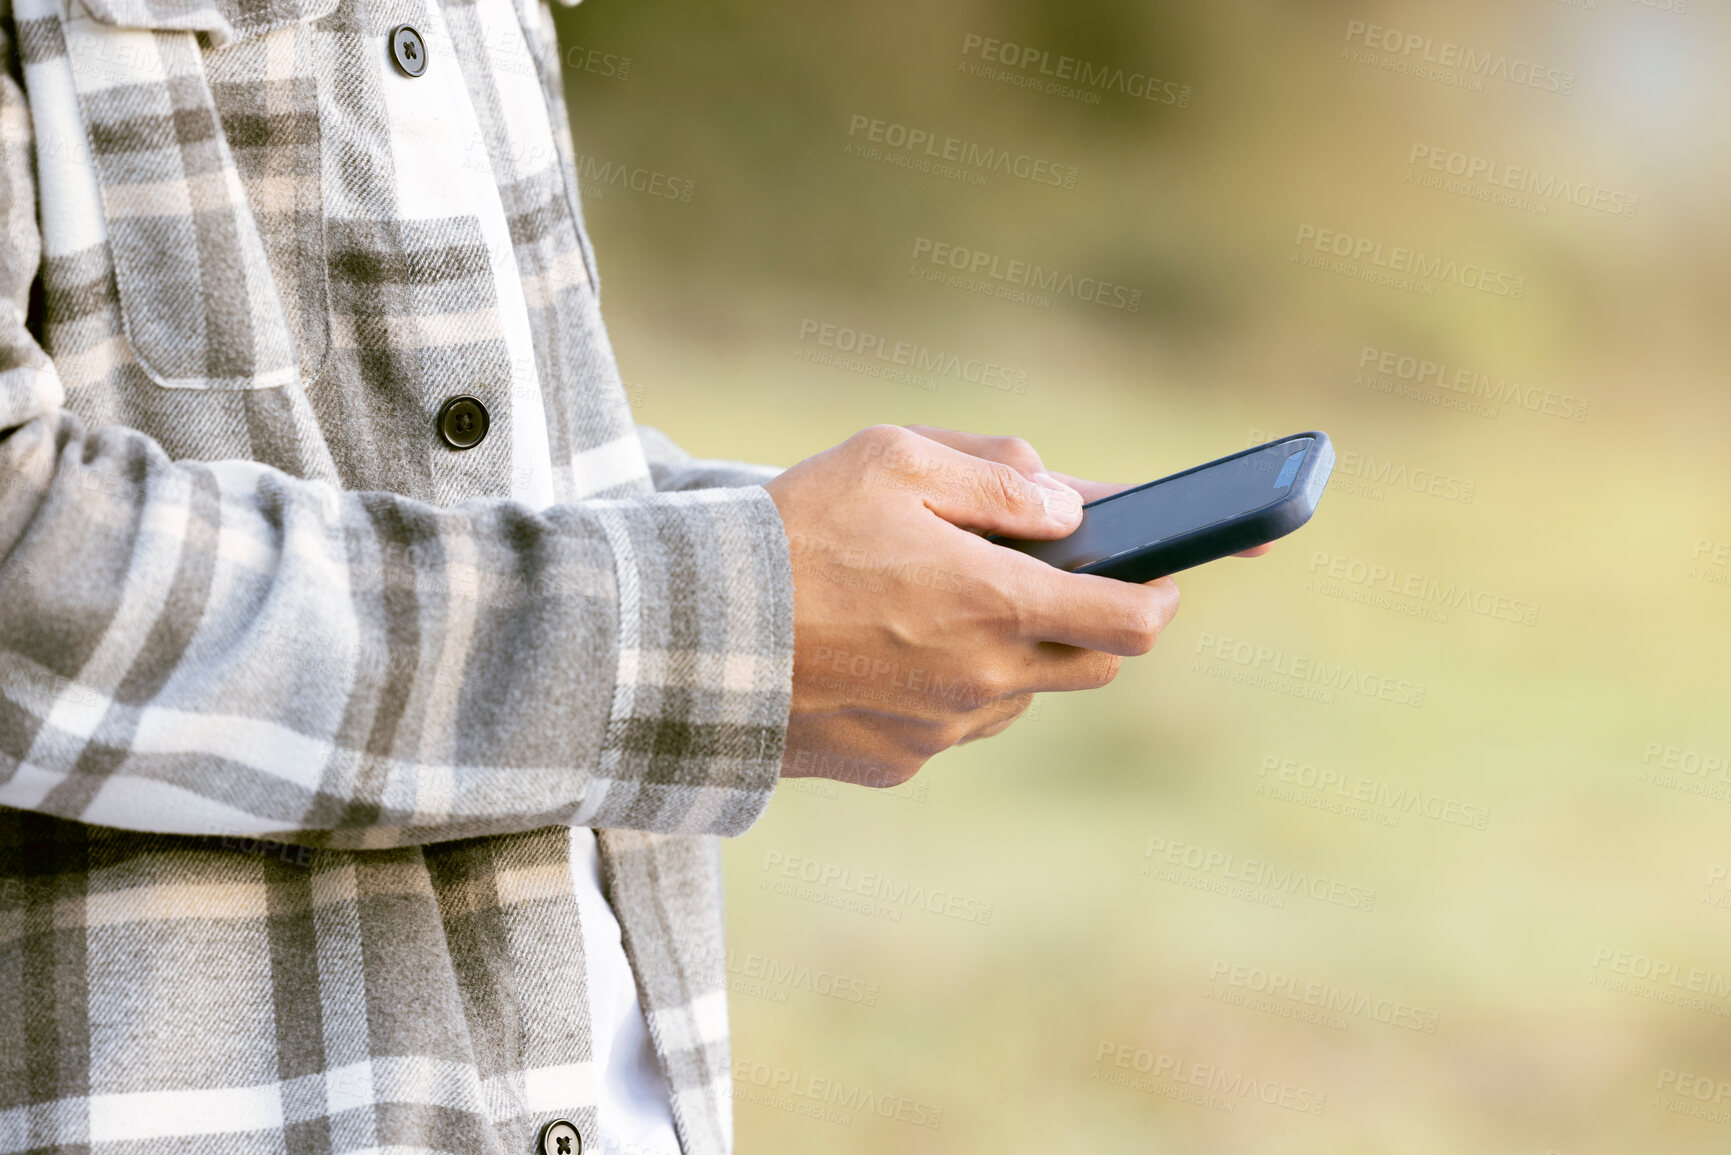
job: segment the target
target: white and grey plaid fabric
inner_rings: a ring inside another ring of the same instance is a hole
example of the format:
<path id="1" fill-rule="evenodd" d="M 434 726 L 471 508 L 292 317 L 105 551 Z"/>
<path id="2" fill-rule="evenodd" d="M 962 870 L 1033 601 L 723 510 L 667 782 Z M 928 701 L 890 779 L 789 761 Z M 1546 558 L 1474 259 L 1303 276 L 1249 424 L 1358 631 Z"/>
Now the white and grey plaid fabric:
<path id="1" fill-rule="evenodd" d="M 582 229 L 549 11 L 533 0 L 73 0 L 0 0 L 0 638 L 0 1152 L 525 1153 L 548 1118 L 595 1118 L 583 955 L 567 854 L 570 825 L 592 826 L 687 1155 L 729 1151 L 732 1123 L 716 835 L 741 832 L 759 815 L 778 777 L 791 673 L 791 580 L 781 523 L 756 471 L 693 460 L 632 422 L 598 312 L 593 260 Z M 539 512 L 506 499 L 537 439 L 516 436 L 533 379 L 556 505 Z M 458 453 L 435 437 L 435 413 L 455 393 L 480 397 L 493 415 L 488 438 Z M 418 81 L 392 72 L 385 36 L 403 22 L 423 31 L 432 64 Z"/>

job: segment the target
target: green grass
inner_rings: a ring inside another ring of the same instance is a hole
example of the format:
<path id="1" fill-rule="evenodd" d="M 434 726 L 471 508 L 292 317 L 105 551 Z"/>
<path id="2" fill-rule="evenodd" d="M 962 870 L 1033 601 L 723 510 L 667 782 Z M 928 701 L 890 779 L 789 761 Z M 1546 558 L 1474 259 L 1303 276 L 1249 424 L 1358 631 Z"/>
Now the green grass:
<path id="1" fill-rule="evenodd" d="M 922 774 L 923 801 L 853 789 L 782 791 L 756 829 L 724 846 L 733 950 L 877 986 L 870 1007 L 782 985 L 732 998 L 737 1056 L 944 1113 L 938 1130 L 857 1113 L 847 1126 L 740 1100 L 742 1152 L 1119 1152 L 1350 1153 L 1724 1151 L 1731 1130 L 1652 1106 L 1664 1068 L 1731 1081 L 1731 1019 L 1590 986 L 1599 950 L 1635 952 L 1731 978 L 1731 910 L 1705 902 L 1710 869 L 1731 864 L 1731 804 L 1638 780 L 1648 742 L 1731 754 L 1731 587 L 1687 575 L 1697 540 L 1731 541 L 1725 451 L 1725 126 L 1696 115 L 1718 98 L 1702 56 L 1727 42 L 1720 15 L 1625 6 L 1293 7 L 1243 1 L 1202 7 L 1110 5 L 662 7 L 594 0 L 560 19 L 572 41 L 633 55 L 630 81 L 569 80 L 580 146 L 690 176 L 698 191 L 689 206 L 613 194 L 588 204 L 615 342 L 642 415 L 700 454 L 789 463 L 880 420 L 1021 433 L 1066 471 L 1134 482 L 1245 446 L 1250 435 L 1323 427 L 1347 450 L 1472 483 L 1471 503 L 1384 484 L 1378 496 L 1333 487 L 1314 522 L 1264 560 L 1223 562 L 1182 576 L 1184 608 L 1156 650 L 1096 694 L 1051 698 L 1004 736 L 940 756 Z M 1189 110 L 1078 105 L 955 75 L 962 37 L 971 29 L 1184 78 L 1197 92 Z M 1581 77 L 1574 99 L 1504 89 L 1470 94 L 1338 60 L 1346 20 L 1360 18 L 1564 63 Z M 1087 178 L 1069 193 L 1002 181 L 971 189 L 842 155 L 854 109 L 1071 159 Z M 1039 311 L 908 278 L 913 237 L 942 237 L 1143 287 L 1146 306 L 1135 315 L 1062 301 Z M 1524 300 L 1506 301 L 1444 285 L 1428 299 L 1292 265 L 1293 233 L 1304 221 L 1456 254 L 1525 276 Z M 1563 207 L 1541 218 L 1403 182 L 1415 138 L 1642 194 L 1634 221 Z M 1022 397 L 951 383 L 923 392 L 795 360 L 807 316 L 997 359 L 1029 373 Z M 1396 349 L 1591 400 L 1584 423 L 1508 408 L 1489 421 L 1355 385 L 1364 346 Z M 767 855 L 800 855 L 993 904 L 986 925 L 909 909 L 897 923 L 759 889 Z M 1204 636 L 1239 640 L 1424 685 L 1422 709 L 1340 693 L 1331 705 L 1227 681 L 1196 668 Z M 1532 627 L 1457 609 L 1433 622 L 1308 589 L 1318 551 L 1538 604 Z M 1376 891 L 1371 911 L 1290 895 L 1280 908 L 1141 875 L 1154 837 Z M 1231 1111 L 1096 1080 L 1103 1041 L 1326 1097 L 1319 1116 L 1238 1099 Z M 1222 961 L 1436 1013 L 1434 1034 L 1351 1015 L 1321 1026 L 1210 998 L 1210 974 Z M 1269 795 L 1268 757 L 1490 811 L 1482 831 L 1406 813 L 1394 825 Z"/>

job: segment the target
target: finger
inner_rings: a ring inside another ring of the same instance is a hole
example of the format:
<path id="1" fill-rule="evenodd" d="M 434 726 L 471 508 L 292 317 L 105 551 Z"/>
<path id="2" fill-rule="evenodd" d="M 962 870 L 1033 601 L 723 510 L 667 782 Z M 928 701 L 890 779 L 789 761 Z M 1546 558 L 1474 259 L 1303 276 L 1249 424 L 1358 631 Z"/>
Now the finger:
<path id="1" fill-rule="evenodd" d="M 1038 453 L 1030 443 L 1019 437 L 985 435 L 915 424 L 907 426 L 908 430 L 928 439 L 980 458 L 1007 464 L 1034 482 L 1052 487 L 1062 485 L 1078 491 L 1088 503 L 1133 487 L 1127 483 L 1108 483 L 1079 478 L 1046 468 Z"/>
<path id="2" fill-rule="evenodd" d="M 1170 577 L 1143 584 L 1129 583 L 1095 575 L 1070 574 L 1023 555 L 983 541 L 981 548 L 1000 551 L 1010 557 L 983 559 L 981 565 L 1003 565 L 1010 569 L 981 579 L 1001 581 L 1015 604 L 1018 631 L 1026 640 L 1051 642 L 1123 656 L 1134 656 L 1148 652 L 1177 610 L 1180 592 Z"/>
<path id="3" fill-rule="evenodd" d="M 894 787 L 911 778 L 929 758 L 951 745 L 951 737 L 944 722 L 917 720 L 866 709 L 845 709 L 816 715 L 797 716 L 790 721 L 781 773 L 781 777 L 823 777 L 873 788 Z"/>
<path id="4" fill-rule="evenodd" d="M 1081 493 L 1085 503 L 1115 493 L 1130 486 L 1092 482 L 1047 470 L 1037 451 L 1029 442 L 1020 437 L 977 434 L 916 424 L 905 427 L 922 436 L 976 457 L 1009 465 L 1031 481 L 1047 488 L 1069 487 Z"/>
<path id="5" fill-rule="evenodd" d="M 1099 482 L 1078 478 L 1056 471 L 1049 471 L 1048 475 L 1076 490 L 1083 495 L 1086 502 L 1093 502 L 1134 487 L 1128 484 Z M 1256 557 L 1268 553 L 1272 546 L 1269 542 L 1237 553 L 1233 556 L 1246 557 Z"/>
<path id="6" fill-rule="evenodd" d="M 1009 728 L 1026 712 L 1033 700 L 1031 693 L 1003 700 L 983 709 L 968 720 L 974 725 L 956 744 L 960 745 L 994 736 Z"/>
<path id="7" fill-rule="evenodd" d="M 1049 476 L 1082 494 L 1086 501 L 1092 502 L 1135 487 L 1131 484 L 1103 482 L 1080 478 L 1056 471 L 1047 471 Z"/>
<path id="8" fill-rule="evenodd" d="M 1033 539 L 1057 539 L 1072 533 L 1081 520 L 1082 497 L 1067 487 L 1051 488 L 1031 481 L 1009 465 L 983 459 L 897 427 L 881 427 L 871 431 L 870 449 L 879 449 L 886 466 L 899 472 L 898 482 L 919 492 L 925 505 L 936 515 L 961 528 Z"/>
<path id="9" fill-rule="evenodd" d="M 1019 687 L 1027 692 L 1072 692 L 1098 689 L 1110 683 L 1118 674 L 1123 659 L 1119 655 L 1052 642 L 1036 643 L 1034 661 L 1022 679 L 1024 684 Z"/>
<path id="10" fill-rule="evenodd" d="M 1020 437 L 988 435 L 921 425 L 909 425 L 907 429 L 928 439 L 979 458 L 1008 465 L 1031 480 L 1049 476 L 1039 454 L 1029 442 Z"/>
<path id="11" fill-rule="evenodd" d="M 1178 587 L 1169 577 L 1141 585 L 1090 575 L 1059 574 L 1066 580 L 1058 598 L 1044 604 L 1048 614 L 1033 613 L 1025 616 L 1026 636 L 1123 656 L 1138 656 L 1149 652 L 1175 614 L 1179 603 Z"/>

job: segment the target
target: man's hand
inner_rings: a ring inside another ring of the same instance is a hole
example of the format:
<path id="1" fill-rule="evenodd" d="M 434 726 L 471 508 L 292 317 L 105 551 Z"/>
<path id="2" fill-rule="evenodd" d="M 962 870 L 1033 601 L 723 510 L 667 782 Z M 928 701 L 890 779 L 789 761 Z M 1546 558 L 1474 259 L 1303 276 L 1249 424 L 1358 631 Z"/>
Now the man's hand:
<path id="1" fill-rule="evenodd" d="M 1178 607 L 1178 587 L 1168 578 L 1142 585 L 1060 571 L 1030 557 L 983 541 L 980 532 L 1056 540 L 1073 531 L 1080 519 L 1081 494 L 1063 483 L 1040 484 L 1011 465 L 976 456 L 909 429 L 879 425 L 796 465 L 767 484 L 789 535 L 794 572 L 795 632 L 793 699 L 784 776 L 822 776 L 882 787 L 904 782 L 938 751 L 1007 728 L 1038 691 L 1093 689 L 1113 680 L 1121 657 L 1146 653 Z M 1001 453 L 1038 457 L 1015 439 L 987 439 Z"/>
<path id="2" fill-rule="evenodd" d="M 1047 470 L 1033 446 L 1023 439 L 1009 436 L 990 436 L 912 424 L 908 429 L 927 438 L 974 456 L 1008 465 L 1038 484 L 1067 486 L 1077 491 L 1086 502 L 1092 502 L 1130 488 L 1131 484 L 1093 481 Z M 1234 556 L 1255 557 L 1267 553 L 1273 545 L 1265 544 L 1238 553 Z"/>

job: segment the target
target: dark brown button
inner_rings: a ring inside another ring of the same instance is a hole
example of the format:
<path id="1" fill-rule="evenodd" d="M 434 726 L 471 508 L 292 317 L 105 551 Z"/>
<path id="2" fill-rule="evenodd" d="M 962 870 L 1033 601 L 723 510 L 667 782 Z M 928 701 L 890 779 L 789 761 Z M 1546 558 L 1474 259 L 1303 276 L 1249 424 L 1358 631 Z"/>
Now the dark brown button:
<path id="1" fill-rule="evenodd" d="M 412 78 L 421 76 L 425 71 L 427 63 L 425 43 L 416 29 L 407 24 L 398 26 L 391 31 L 389 40 L 393 61 L 404 74 Z"/>
<path id="2" fill-rule="evenodd" d="M 488 433 L 489 415 L 484 405 L 476 398 L 469 396 L 458 396 L 450 399 L 441 407 L 437 419 L 437 428 L 442 439 L 453 449 L 466 450 L 480 443 Z"/>
<path id="3" fill-rule="evenodd" d="M 541 1131 L 539 1146 L 541 1155 L 581 1155 L 582 1144 L 580 1134 L 575 1126 L 567 1120 L 559 1119 L 547 1123 Z"/>

